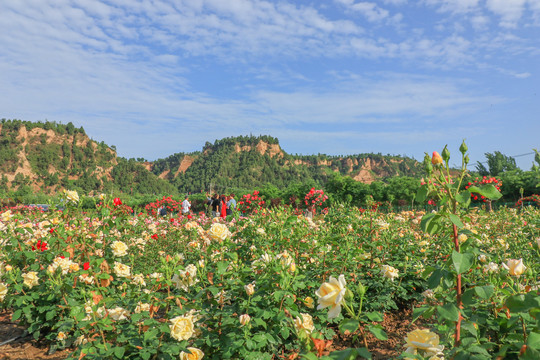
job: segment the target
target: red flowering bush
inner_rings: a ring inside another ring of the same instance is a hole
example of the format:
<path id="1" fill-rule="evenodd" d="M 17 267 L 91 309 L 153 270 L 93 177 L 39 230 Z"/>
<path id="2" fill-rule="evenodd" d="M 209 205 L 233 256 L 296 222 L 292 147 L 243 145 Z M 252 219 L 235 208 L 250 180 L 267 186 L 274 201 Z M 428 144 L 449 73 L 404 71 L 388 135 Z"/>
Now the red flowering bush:
<path id="1" fill-rule="evenodd" d="M 304 200 L 305 205 L 309 207 L 318 206 L 322 206 L 322 205 L 328 198 L 329 197 L 325 195 L 323 190 L 316 190 L 315 188 L 311 188 L 309 192 L 305 195 Z"/>
<path id="2" fill-rule="evenodd" d="M 238 203 L 238 210 L 245 214 L 257 214 L 264 205 L 265 201 L 259 196 L 259 191 L 255 190 L 252 194 L 243 195 L 241 199 Z"/>
<path id="3" fill-rule="evenodd" d="M 164 207 L 167 209 L 167 213 L 178 212 L 180 207 L 181 203 L 171 198 L 171 196 L 165 197 L 165 196 L 161 199 L 159 199 L 154 202 L 150 203 L 145 206 L 147 213 L 155 216 L 158 215 L 158 209 Z"/>
<path id="4" fill-rule="evenodd" d="M 522 203 L 533 202 L 538 207 L 540 207 L 540 195 L 536 194 L 533 194 L 533 195 L 520 199 L 516 202 L 515 207 L 520 207 L 524 204 Z"/>
<path id="5" fill-rule="evenodd" d="M 499 192 L 502 185 L 502 182 L 494 177 L 489 178 L 485 176 L 481 177 L 483 178 L 476 177 L 473 181 L 469 181 L 465 187 L 465 189 L 467 189 L 472 186 L 476 186 L 478 187 L 483 185 L 492 184 Z M 471 193 L 471 200 L 476 201 L 481 201 L 486 202 L 489 200 L 488 199 L 481 195 L 476 193 Z"/>

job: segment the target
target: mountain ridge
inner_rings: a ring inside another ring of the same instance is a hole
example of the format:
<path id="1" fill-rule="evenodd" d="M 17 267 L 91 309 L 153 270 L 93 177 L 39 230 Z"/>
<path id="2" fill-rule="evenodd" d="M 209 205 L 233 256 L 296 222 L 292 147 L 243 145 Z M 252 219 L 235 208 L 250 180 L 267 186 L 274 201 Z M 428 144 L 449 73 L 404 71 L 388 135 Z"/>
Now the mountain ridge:
<path id="1" fill-rule="evenodd" d="M 290 155 L 282 149 L 277 138 L 266 135 L 229 137 L 205 143 L 201 151 L 186 153 L 181 152 L 149 162 L 142 159 L 126 159 L 118 156 L 115 147 L 90 139 L 82 127 L 77 129 L 71 122 L 66 125 L 53 122 L 33 122 L 1 119 L 0 128 L 0 186 L 11 189 L 27 186 L 36 191 L 56 192 L 63 188 L 75 187 L 91 192 L 116 190 L 157 193 L 162 191 L 175 192 L 192 192 L 238 188 L 252 188 L 269 184 L 285 186 L 291 182 L 306 182 L 325 183 L 335 172 L 368 184 L 372 182 L 399 175 L 421 176 L 422 167 L 416 160 L 406 157 L 376 154 L 360 154 L 343 156 L 315 155 Z"/>

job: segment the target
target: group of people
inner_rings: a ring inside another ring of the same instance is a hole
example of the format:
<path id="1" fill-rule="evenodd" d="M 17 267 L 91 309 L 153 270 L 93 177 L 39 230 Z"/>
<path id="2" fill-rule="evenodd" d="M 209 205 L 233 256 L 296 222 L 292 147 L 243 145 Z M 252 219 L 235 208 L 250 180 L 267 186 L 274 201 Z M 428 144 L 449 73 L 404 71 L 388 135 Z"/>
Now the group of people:
<path id="1" fill-rule="evenodd" d="M 230 196 L 214 194 L 211 198 L 209 194 L 206 194 L 207 198 L 207 204 L 211 207 L 211 211 L 212 217 L 220 217 L 224 218 L 229 215 L 232 215 L 236 208 L 236 202 L 234 193 L 229 195 Z"/>
<path id="2" fill-rule="evenodd" d="M 207 204 L 211 209 L 212 217 L 220 217 L 224 218 L 229 215 L 232 215 L 235 210 L 237 205 L 234 194 L 230 194 L 229 196 L 223 195 L 214 194 L 211 198 L 208 193 L 206 194 L 207 200 Z M 182 215 L 189 215 L 191 212 L 191 203 L 189 199 L 188 195 L 186 195 L 184 200 L 181 204 L 181 209 Z M 167 216 L 167 209 L 164 205 L 157 210 L 159 215 L 163 216 Z"/>

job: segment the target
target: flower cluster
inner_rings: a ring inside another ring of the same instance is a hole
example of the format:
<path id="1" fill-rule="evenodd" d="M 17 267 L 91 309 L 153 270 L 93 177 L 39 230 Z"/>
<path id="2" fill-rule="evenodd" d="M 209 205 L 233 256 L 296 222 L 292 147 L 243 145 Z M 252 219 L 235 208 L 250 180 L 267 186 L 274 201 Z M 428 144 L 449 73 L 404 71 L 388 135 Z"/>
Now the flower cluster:
<path id="1" fill-rule="evenodd" d="M 32 246 L 32 250 L 35 251 L 40 250 L 38 251 L 44 252 L 42 251 L 48 250 L 47 243 L 47 242 L 40 240 L 38 240 L 35 245 Z"/>
<path id="2" fill-rule="evenodd" d="M 252 194 L 243 195 L 241 199 L 238 203 L 238 209 L 244 214 L 257 214 L 264 205 L 265 201 L 259 196 L 259 191 L 255 190 Z"/>
<path id="3" fill-rule="evenodd" d="M 150 203 L 145 206 L 145 210 L 150 214 L 154 216 L 158 216 L 158 209 L 165 207 L 168 213 L 174 212 L 178 212 L 181 204 L 180 202 L 173 199 L 169 196 L 167 197 L 163 196 L 163 198 L 159 199 L 154 202 Z"/>
<path id="4" fill-rule="evenodd" d="M 313 187 L 314 188 L 311 188 L 309 192 L 305 195 L 304 200 L 305 205 L 309 207 L 316 206 L 321 206 L 328 198 L 329 197 L 325 195 L 323 190 L 317 190 Z"/>
<path id="5" fill-rule="evenodd" d="M 540 195 L 534 194 L 533 195 L 526 197 L 520 199 L 516 202 L 515 207 L 521 207 L 524 203 L 531 202 L 535 204 L 536 204 L 537 207 L 540 207 Z"/>

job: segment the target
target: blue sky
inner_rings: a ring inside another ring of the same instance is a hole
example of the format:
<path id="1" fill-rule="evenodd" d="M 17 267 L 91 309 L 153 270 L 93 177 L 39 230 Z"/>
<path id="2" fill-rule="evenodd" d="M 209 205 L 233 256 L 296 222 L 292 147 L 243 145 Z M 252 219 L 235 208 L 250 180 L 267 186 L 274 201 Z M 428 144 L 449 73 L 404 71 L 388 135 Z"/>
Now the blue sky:
<path id="1" fill-rule="evenodd" d="M 500 151 L 507 155 L 527 154 L 540 147 L 540 0 L 311 0 L 286 1 L 250 0 L 0 0 L 0 118 L 31 120 L 46 120 L 83 126 L 90 137 L 117 147 L 119 156 L 159 159 L 177 152 L 200 151 L 205 142 L 230 136 L 267 134 L 278 138 L 287 153 L 344 155 L 369 152 L 410 156 L 421 160 L 425 152 L 440 151 L 447 143 L 454 155 L 451 163 L 459 164 L 457 150 L 463 138 L 468 142 L 471 161 L 484 161 L 485 152 Z M 515 158 L 523 169 L 530 169 L 534 155 Z"/>

